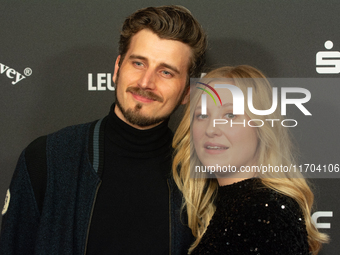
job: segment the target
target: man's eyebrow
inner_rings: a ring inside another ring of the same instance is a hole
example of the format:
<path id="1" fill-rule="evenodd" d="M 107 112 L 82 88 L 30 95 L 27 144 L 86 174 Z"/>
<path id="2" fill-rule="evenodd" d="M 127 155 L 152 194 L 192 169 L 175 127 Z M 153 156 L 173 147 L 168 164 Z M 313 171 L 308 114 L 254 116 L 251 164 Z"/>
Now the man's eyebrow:
<path id="1" fill-rule="evenodd" d="M 139 55 L 135 55 L 133 54 L 129 56 L 129 59 L 139 59 L 147 61 L 147 58 Z"/>

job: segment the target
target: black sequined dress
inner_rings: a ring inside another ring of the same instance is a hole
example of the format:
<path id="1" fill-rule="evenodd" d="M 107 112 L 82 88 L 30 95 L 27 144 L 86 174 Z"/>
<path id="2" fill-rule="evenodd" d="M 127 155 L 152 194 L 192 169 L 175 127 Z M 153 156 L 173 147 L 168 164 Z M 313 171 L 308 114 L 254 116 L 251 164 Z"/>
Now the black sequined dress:
<path id="1" fill-rule="evenodd" d="M 218 197 L 216 203 L 216 211 L 212 218 L 206 231 L 199 244 L 191 254 L 193 255 L 202 254 L 245 254 L 268 255 L 278 254 L 283 255 L 308 255 L 309 253 L 307 238 L 307 233 L 302 212 L 297 202 L 293 199 L 264 186 L 260 179 L 252 178 L 240 182 L 218 188 Z"/>

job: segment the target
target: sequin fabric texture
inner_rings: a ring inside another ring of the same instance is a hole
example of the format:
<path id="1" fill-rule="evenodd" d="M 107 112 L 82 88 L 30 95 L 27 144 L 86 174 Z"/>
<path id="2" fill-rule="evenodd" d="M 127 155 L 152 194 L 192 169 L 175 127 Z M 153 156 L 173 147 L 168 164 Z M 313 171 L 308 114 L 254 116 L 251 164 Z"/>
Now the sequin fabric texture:
<path id="1" fill-rule="evenodd" d="M 307 239 L 307 233 L 302 212 L 297 202 L 293 199 L 264 186 L 260 179 L 252 178 L 240 182 L 225 186 L 219 187 L 216 203 L 216 211 L 211 220 L 208 227 L 199 244 L 193 251 L 191 255 L 204 254 L 245 254 L 268 255 L 276 254 L 285 255 L 308 255 L 309 251 Z"/>

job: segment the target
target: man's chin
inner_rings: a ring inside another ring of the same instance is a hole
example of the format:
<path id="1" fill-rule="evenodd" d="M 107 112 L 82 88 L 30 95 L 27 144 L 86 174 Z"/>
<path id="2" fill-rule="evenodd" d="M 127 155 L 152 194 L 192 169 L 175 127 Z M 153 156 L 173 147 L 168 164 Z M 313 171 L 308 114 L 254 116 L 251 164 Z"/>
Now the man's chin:
<path id="1" fill-rule="evenodd" d="M 130 109 L 128 109 L 125 113 L 124 117 L 125 117 L 127 121 L 134 125 L 136 125 L 140 127 L 145 127 L 157 125 L 163 121 L 168 118 L 168 116 L 160 117 L 152 117 L 146 116 L 142 113 L 140 112 L 136 112 Z"/>
<path id="2" fill-rule="evenodd" d="M 156 125 L 159 124 L 168 118 L 169 118 L 169 115 L 156 117 L 152 116 L 149 116 L 145 113 L 143 113 L 143 107 L 141 104 L 137 104 L 134 108 L 130 108 L 126 110 L 124 109 L 118 104 L 118 106 L 124 117 L 130 124 L 138 126 L 143 128 Z"/>

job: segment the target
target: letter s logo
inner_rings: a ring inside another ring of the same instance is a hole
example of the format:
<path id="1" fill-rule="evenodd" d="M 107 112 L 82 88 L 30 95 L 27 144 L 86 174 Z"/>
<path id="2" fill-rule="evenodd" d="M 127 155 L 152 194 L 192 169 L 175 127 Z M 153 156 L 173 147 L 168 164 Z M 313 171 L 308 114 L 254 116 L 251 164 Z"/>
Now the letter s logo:
<path id="1" fill-rule="evenodd" d="M 321 67 L 316 67 L 316 71 L 320 74 L 339 74 L 340 72 L 340 52 L 338 51 L 321 51 L 316 54 L 316 65 Z M 331 49 L 333 48 L 333 42 L 331 41 L 326 41 L 324 45 L 326 49 L 330 50 Z"/>

